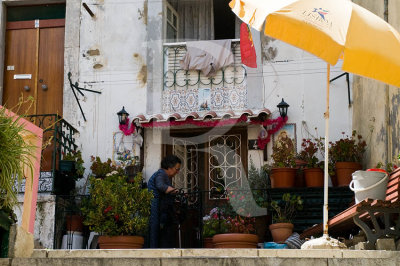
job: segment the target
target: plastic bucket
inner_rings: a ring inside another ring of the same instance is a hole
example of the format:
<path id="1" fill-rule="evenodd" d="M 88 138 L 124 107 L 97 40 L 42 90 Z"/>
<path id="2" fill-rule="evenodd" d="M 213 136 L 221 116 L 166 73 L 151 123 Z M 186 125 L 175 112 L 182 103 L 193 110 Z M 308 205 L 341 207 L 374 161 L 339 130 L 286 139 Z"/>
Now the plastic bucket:
<path id="1" fill-rule="evenodd" d="M 385 200 L 388 180 L 388 174 L 383 172 L 373 171 L 357 171 L 352 174 L 352 180 L 349 185 L 350 189 L 355 192 L 355 200 L 356 204 L 363 200 L 368 198 L 371 199 Z"/>

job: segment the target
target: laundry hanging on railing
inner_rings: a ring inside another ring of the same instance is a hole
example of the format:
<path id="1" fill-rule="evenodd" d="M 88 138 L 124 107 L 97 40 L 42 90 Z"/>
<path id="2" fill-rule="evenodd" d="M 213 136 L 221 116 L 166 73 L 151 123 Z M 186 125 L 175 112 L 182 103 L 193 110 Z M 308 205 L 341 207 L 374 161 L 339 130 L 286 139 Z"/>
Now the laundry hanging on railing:
<path id="1" fill-rule="evenodd" d="M 214 40 L 210 41 L 204 41 L 186 42 L 187 52 L 183 58 L 180 62 L 181 68 L 185 70 L 201 70 L 204 75 L 208 77 L 214 76 L 218 70 L 222 68 L 230 65 L 234 63 L 234 57 L 231 48 L 231 40 Z"/>

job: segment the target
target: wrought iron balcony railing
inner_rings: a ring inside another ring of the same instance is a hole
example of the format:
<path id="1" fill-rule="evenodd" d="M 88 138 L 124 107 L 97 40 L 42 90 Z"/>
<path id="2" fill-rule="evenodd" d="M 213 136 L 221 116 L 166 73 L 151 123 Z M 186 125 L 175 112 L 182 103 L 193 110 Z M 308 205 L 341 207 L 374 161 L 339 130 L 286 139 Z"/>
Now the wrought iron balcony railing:
<path id="1" fill-rule="evenodd" d="M 24 117 L 29 121 L 43 129 L 43 142 L 45 147 L 42 151 L 41 166 L 41 172 L 39 180 L 39 193 L 53 192 L 53 182 L 59 161 L 61 158 L 62 153 L 66 153 L 76 151 L 77 147 L 75 143 L 75 136 L 78 132 L 74 127 L 67 122 L 60 116 L 56 114 L 44 114 L 42 115 L 31 115 Z M 24 184 L 22 184 L 19 190 L 22 193 L 25 189 Z"/>
<path id="2" fill-rule="evenodd" d="M 163 97 L 163 113 L 178 112 L 187 112 L 212 110 L 216 111 L 239 110 L 247 107 L 247 88 L 246 84 L 247 74 L 247 68 L 241 63 L 240 45 L 240 41 L 237 39 L 232 40 L 232 52 L 234 56 L 234 63 L 217 71 L 213 77 L 204 76 L 201 71 L 193 70 L 188 71 L 181 68 L 180 63 L 187 51 L 186 42 L 176 43 L 168 43 L 164 44 L 163 54 L 164 58 Z"/>

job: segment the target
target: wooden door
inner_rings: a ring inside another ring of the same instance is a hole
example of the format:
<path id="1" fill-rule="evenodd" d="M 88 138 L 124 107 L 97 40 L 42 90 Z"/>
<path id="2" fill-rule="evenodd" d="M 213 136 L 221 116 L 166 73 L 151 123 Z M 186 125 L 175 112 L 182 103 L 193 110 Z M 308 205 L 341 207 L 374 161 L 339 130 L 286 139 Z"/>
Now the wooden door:
<path id="1" fill-rule="evenodd" d="M 62 116 L 63 96 L 63 80 L 64 58 L 64 27 L 58 27 L 56 28 L 48 28 L 40 29 L 39 40 L 39 49 L 38 56 L 39 60 L 37 82 L 37 107 L 36 114 L 57 114 Z"/>
<path id="2" fill-rule="evenodd" d="M 38 42 L 37 44 L 38 33 L 37 29 L 22 29 L 18 30 L 6 30 L 5 63 L 4 84 L 3 105 L 9 108 L 15 108 L 18 103 L 20 98 L 26 99 L 30 97 L 36 98 L 36 83 L 35 77 L 37 61 L 36 55 L 37 57 Z M 28 105 L 24 105 L 20 110 L 14 109 L 12 110 L 23 115 L 26 111 L 29 114 L 35 114 L 36 111 L 33 105 L 30 109 Z M 25 78 L 21 75 L 32 75 L 30 78 L 26 76 Z"/>
<path id="3" fill-rule="evenodd" d="M 17 105 L 21 97 L 25 100 L 29 97 L 34 97 L 34 102 L 27 101 L 20 109 L 12 109 L 19 114 L 37 115 L 56 114 L 62 116 L 63 102 L 64 46 L 64 19 L 52 19 L 52 20 L 8 22 L 6 32 L 5 63 L 4 86 L 3 102 L 7 107 L 11 108 Z M 52 130 L 45 132 L 43 138 L 44 143 L 50 142 L 48 146 L 42 151 L 41 171 L 49 171 L 54 167 L 53 162 L 54 140 L 51 139 L 54 133 Z M 45 118 L 41 117 L 33 120 L 37 125 L 44 129 L 52 127 L 57 120 L 54 116 Z"/>
<path id="4" fill-rule="evenodd" d="M 33 106 L 29 109 L 28 114 L 55 114 L 62 115 L 63 91 L 64 37 L 64 19 L 54 19 L 54 20 L 11 22 L 7 22 L 5 56 L 5 65 L 4 86 L 3 103 L 11 108 L 17 104 L 21 96 L 25 99 L 30 96 L 35 100 Z M 27 107 L 25 106 L 17 113 L 24 114 Z"/>

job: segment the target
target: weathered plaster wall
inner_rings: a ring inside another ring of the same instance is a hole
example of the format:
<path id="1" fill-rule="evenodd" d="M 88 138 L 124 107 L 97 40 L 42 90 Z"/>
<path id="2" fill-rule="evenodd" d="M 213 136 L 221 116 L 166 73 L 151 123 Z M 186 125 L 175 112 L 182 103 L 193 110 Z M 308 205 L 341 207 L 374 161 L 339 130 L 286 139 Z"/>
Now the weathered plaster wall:
<path id="1" fill-rule="evenodd" d="M 367 141 L 367 150 L 364 156 L 364 167 L 373 167 L 379 162 L 385 163 L 394 161 L 399 152 L 398 144 L 399 134 L 399 115 L 398 111 L 399 97 L 399 89 L 374 80 L 356 76 L 353 83 L 354 99 L 353 128 L 363 135 Z M 398 30 L 400 29 L 399 17 L 400 5 L 398 1 L 372 0 L 354 0 L 354 2 L 369 10 L 384 19 L 388 18 L 389 22 Z M 387 10 L 387 16 L 384 15 Z"/>
<path id="2" fill-rule="evenodd" d="M 143 171 L 144 176 L 147 182 L 153 173 L 160 168 L 160 164 L 162 159 L 162 131 L 158 129 L 146 129 L 144 139 L 145 137 L 144 155 L 144 159 L 145 163 Z"/>
<path id="3" fill-rule="evenodd" d="M 34 228 L 34 232 L 35 248 L 44 248 L 53 249 L 55 214 L 55 196 L 47 194 L 39 194 L 37 199 L 36 218 Z M 14 208 L 14 212 L 15 212 L 18 218 L 18 225 L 20 225 L 21 221 L 23 205 L 23 194 L 20 194 L 18 197 L 19 204 Z"/>
<path id="4" fill-rule="evenodd" d="M 399 143 L 400 135 L 400 89 L 393 86 L 389 86 L 389 100 L 388 104 L 389 108 L 389 125 L 388 138 L 389 136 L 388 145 L 388 149 L 389 159 L 393 160 L 399 155 L 400 151 Z M 396 29 L 400 32 L 400 1 L 396 0 L 388 0 L 388 22 Z"/>
<path id="5" fill-rule="evenodd" d="M 280 41 L 271 39 L 267 37 L 263 37 L 263 57 L 264 63 L 263 77 L 265 106 L 275 113 L 273 115 L 274 118 L 279 115 L 276 105 L 280 102 L 282 98 L 290 105 L 288 112 L 288 123 L 296 123 L 297 143 L 297 152 L 301 147 L 301 142 L 303 138 L 316 137 L 323 137 L 325 134 L 325 125 L 324 114 L 326 110 L 326 95 L 327 63 L 308 53 Z M 330 140 L 334 141 L 342 137 L 342 131 L 346 134 L 351 134 L 352 116 L 352 108 L 348 103 L 348 94 L 347 83 L 344 76 L 330 83 Z M 331 79 L 343 73 L 341 69 L 340 61 L 336 66 L 331 67 Z M 272 141 L 268 146 L 269 151 L 268 154 L 272 154 Z M 353 79 L 350 78 L 350 85 Z"/>
<path id="6" fill-rule="evenodd" d="M 68 15 L 71 19 L 71 28 L 66 29 L 67 33 L 76 34 L 76 30 L 80 31 L 78 41 L 72 38 L 67 48 L 71 53 L 66 52 L 66 59 L 65 72 L 72 71 L 72 82 L 78 81 L 80 87 L 100 91 L 101 95 L 88 92 L 84 92 L 84 97 L 79 96 L 87 121 L 85 122 L 73 97 L 71 98 L 69 83 L 65 84 L 65 98 L 69 99 L 64 105 L 64 116 L 81 132 L 78 141 L 88 170 L 90 166 L 90 155 L 100 156 L 104 160 L 112 156 L 113 146 L 113 133 L 118 131 L 118 119 L 116 113 L 124 106 L 131 115 L 146 112 L 147 82 L 147 39 L 146 1 L 111 1 L 93 0 L 85 1 L 94 14 L 94 19 L 79 3 L 79 12 L 75 7 Z M 67 69 L 69 65 L 72 70 Z"/>
<path id="7" fill-rule="evenodd" d="M 259 168 L 264 165 L 264 155 L 262 150 L 249 150 L 248 153 L 249 160 L 248 161 L 248 169 L 250 169 L 251 163 L 252 160 L 254 165 L 257 168 Z M 260 129 L 260 127 L 258 126 L 249 126 L 248 129 L 248 139 L 251 140 L 257 139 Z"/>
<path id="8" fill-rule="evenodd" d="M 163 81 L 163 39 L 162 41 L 163 33 L 163 1 L 155 0 L 148 0 L 147 3 L 148 14 L 147 19 L 147 36 L 146 40 L 147 44 L 146 58 L 148 63 L 148 76 L 147 91 L 146 98 L 146 110 L 143 109 L 141 112 L 153 113 L 161 113 L 161 104 Z"/>

